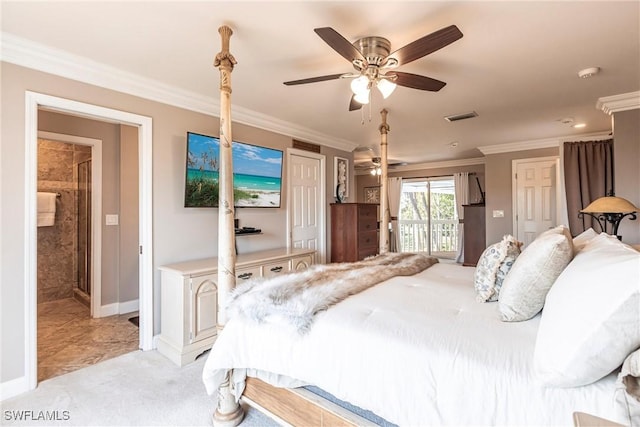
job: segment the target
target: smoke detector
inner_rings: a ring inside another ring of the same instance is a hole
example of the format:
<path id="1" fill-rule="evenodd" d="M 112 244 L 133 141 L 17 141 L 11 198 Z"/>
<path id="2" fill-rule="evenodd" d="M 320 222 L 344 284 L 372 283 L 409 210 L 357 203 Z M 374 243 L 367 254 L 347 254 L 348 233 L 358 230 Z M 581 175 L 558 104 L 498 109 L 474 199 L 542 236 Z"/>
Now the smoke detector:
<path id="1" fill-rule="evenodd" d="M 578 74 L 579 77 L 584 79 L 589 78 L 599 73 L 600 69 L 599 67 L 589 67 L 591 68 L 586 68 L 579 71 Z"/>

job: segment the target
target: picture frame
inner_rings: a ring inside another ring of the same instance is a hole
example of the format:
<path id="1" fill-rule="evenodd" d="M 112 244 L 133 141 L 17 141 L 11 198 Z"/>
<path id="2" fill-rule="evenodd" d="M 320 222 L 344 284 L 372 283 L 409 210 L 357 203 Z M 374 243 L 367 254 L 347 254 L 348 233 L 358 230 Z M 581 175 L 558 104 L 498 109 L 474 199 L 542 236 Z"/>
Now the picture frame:
<path id="1" fill-rule="evenodd" d="M 378 186 L 373 186 L 369 187 L 364 187 L 364 203 L 379 204 L 380 202 L 380 187 Z"/>
<path id="2" fill-rule="evenodd" d="M 339 201 L 343 201 L 347 199 L 349 195 L 349 159 L 335 156 L 334 159 L 334 179 L 333 194 Z M 338 191 L 338 185 L 343 184 L 341 194 L 339 198 Z"/>

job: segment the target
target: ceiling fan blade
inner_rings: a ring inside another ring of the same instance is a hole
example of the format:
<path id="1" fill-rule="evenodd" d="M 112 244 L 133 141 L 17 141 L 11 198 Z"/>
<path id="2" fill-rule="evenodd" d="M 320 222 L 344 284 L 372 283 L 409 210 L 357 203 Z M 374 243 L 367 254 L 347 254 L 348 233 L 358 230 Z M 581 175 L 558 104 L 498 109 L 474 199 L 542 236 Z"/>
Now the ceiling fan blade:
<path id="1" fill-rule="evenodd" d="M 352 95 L 349 106 L 349 111 L 351 111 L 358 110 L 362 108 L 362 104 L 356 101 L 355 99 L 355 95 Z"/>
<path id="2" fill-rule="evenodd" d="M 358 59 L 365 63 L 365 59 L 361 52 L 351 43 L 331 27 L 315 28 L 314 31 L 332 48 L 350 62 L 352 62 L 357 59 Z"/>
<path id="3" fill-rule="evenodd" d="M 386 73 L 386 76 L 396 76 L 396 78 L 392 81 L 398 85 L 415 89 L 430 91 L 438 91 L 444 87 L 446 83 L 429 77 L 403 72 L 394 71 Z"/>
<path id="4" fill-rule="evenodd" d="M 398 66 L 408 63 L 434 52 L 442 48 L 463 37 L 462 33 L 455 25 L 451 25 L 423 37 L 391 53 L 387 58 L 387 62 L 391 59 L 396 59 Z"/>
<path id="5" fill-rule="evenodd" d="M 303 84 L 312 83 L 330 80 L 337 79 L 344 75 L 344 73 L 339 73 L 341 74 L 335 74 L 322 76 L 311 78 L 297 80 L 284 82 L 285 85 L 296 85 Z"/>

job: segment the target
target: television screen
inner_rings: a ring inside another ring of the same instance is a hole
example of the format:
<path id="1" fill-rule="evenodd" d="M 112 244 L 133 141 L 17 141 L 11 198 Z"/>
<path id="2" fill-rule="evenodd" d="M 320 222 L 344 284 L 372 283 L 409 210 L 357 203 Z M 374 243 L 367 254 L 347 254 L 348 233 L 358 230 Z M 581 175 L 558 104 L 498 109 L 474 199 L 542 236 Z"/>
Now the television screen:
<path id="1" fill-rule="evenodd" d="M 232 146 L 234 199 L 236 207 L 266 207 L 279 208 L 281 201 L 281 190 L 283 151 L 234 141 Z M 187 148 L 185 194 L 185 207 L 218 207 L 218 179 L 220 138 L 187 132 Z"/>

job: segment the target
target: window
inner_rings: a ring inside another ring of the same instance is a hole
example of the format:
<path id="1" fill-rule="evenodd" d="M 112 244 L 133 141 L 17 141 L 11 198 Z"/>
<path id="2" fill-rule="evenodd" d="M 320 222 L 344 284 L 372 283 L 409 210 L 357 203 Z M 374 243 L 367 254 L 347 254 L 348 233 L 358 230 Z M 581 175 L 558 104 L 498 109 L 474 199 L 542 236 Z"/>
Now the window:
<path id="1" fill-rule="evenodd" d="M 400 252 L 427 252 L 431 255 L 443 258 L 455 258 L 458 250 L 458 221 L 455 206 L 454 180 L 452 176 L 447 177 L 407 180 L 403 180 L 399 217 Z"/>

